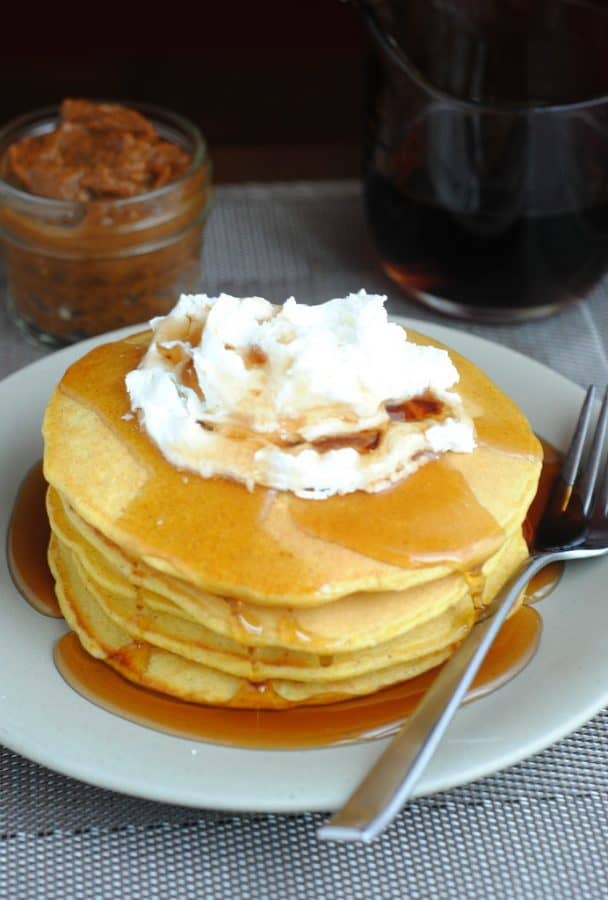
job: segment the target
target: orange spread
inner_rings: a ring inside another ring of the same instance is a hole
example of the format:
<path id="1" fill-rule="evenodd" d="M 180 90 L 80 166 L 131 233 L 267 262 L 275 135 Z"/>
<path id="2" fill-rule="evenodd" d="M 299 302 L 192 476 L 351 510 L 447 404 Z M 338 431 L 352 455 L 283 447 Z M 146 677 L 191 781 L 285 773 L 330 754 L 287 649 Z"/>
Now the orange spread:
<path id="1" fill-rule="evenodd" d="M 176 144 L 160 138 L 154 125 L 137 111 L 116 104 L 100 103 L 77 99 L 65 99 L 61 105 L 59 121 L 55 129 L 47 133 L 25 137 L 10 146 L 7 152 L 5 177 L 23 190 L 45 197 L 83 202 L 100 199 L 129 197 L 161 187 L 185 173 L 192 156 Z"/>

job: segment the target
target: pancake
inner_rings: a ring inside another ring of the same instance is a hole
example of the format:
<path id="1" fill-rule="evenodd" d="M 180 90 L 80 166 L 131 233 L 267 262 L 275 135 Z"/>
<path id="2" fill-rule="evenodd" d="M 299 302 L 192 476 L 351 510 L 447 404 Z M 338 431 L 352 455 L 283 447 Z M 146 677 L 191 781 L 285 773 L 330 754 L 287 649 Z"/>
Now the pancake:
<path id="1" fill-rule="evenodd" d="M 73 569 L 67 577 L 78 580 L 108 617 L 134 641 L 147 643 L 224 672 L 252 680 L 265 680 L 277 678 L 307 681 L 330 681 L 380 669 L 394 663 L 409 661 L 456 642 L 470 629 L 475 617 L 470 595 L 465 594 L 435 617 L 382 644 L 374 645 L 366 650 L 326 655 L 304 651 L 297 651 L 276 647 L 249 647 L 220 636 L 200 625 L 166 611 L 153 610 L 140 600 L 127 600 L 102 586 L 91 577 L 76 555 L 60 544 L 60 553 Z"/>
<path id="2" fill-rule="evenodd" d="M 71 366 L 52 396 L 44 418 L 44 471 L 49 485 L 47 504 L 52 533 L 49 558 L 62 613 L 87 650 L 136 683 L 192 702 L 250 708 L 279 709 L 299 704 L 326 703 L 371 692 L 412 677 L 444 661 L 473 626 L 477 616 L 528 553 L 521 529 L 540 474 L 541 448 L 522 413 L 478 368 L 450 350 L 450 355 L 460 374 L 459 393 L 476 429 L 477 446 L 472 453 L 443 453 L 388 490 L 372 494 L 359 491 L 322 500 L 301 499 L 285 491 L 257 487 L 253 490 L 224 478 L 203 478 L 169 464 L 131 413 L 124 376 L 137 366 L 150 340 L 150 331 L 97 348 Z M 410 332 L 407 337 L 421 343 L 435 343 Z"/>
<path id="3" fill-rule="evenodd" d="M 115 596 L 131 602 L 137 601 L 153 611 L 167 613 L 204 626 L 209 630 L 250 647 L 267 646 L 326 654 L 358 651 L 385 641 L 433 618 L 466 595 L 474 607 L 482 607 L 493 597 L 515 566 L 525 558 L 527 551 L 521 532 L 517 532 L 474 574 L 454 573 L 432 583 L 425 583 L 403 591 L 360 592 L 314 607 L 264 607 L 201 592 L 176 579 L 162 578 L 143 563 L 128 559 L 122 552 L 88 526 L 69 507 L 65 506 L 52 486 L 48 491 L 47 506 L 54 534 L 72 550 L 86 572 L 103 588 Z"/>
<path id="4" fill-rule="evenodd" d="M 52 537 L 49 552 L 49 562 L 56 581 L 58 599 L 66 620 L 91 655 L 104 660 L 128 679 L 140 685 L 192 702 L 240 708 L 279 709 L 304 703 L 323 704 L 373 692 L 393 683 L 411 678 L 439 664 L 449 655 L 453 647 L 453 643 L 399 663 L 384 657 L 385 665 L 351 676 L 320 681 L 262 677 L 240 677 L 230 672 L 175 653 L 139 638 L 134 639 L 109 616 L 91 592 L 74 557 Z M 459 625 L 453 632 L 458 640 L 468 630 L 457 613 L 455 618 Z"/>

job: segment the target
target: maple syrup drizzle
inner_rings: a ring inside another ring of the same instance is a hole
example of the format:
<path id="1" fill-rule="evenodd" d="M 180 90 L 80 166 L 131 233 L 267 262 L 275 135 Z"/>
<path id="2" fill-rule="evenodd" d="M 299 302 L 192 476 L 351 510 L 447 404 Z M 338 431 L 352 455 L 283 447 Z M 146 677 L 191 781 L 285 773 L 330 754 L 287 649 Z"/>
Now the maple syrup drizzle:
<path id="1" fill-rule="evenodd" d="M 504 542 L 505 535 L 494 518 L 478 501 L 464 476 L 444 459 L 432 459 L 410 475 L 387 490 L 374 493 L 357 492 L 329 497 L 319 504 L 294 496 L 289 497 L 289 513 L 302 530 L 330 543 L 346 546 L 364 555 L 398 566 L 448 563 L 464 572 L 484 561 Z M 457 521 L 445 515 L 445 509 L 451 507 L 460 511 Z M 463 554 L 463 534 L 467 534 L 467 547 Z M 415 512 L 404 520 L 403 509 Z"/>
<path id="2" fill-rule="evenodd" d="M 443 411 L 444 406 L 443 402 L 434 397 L 429 393 L 427 393 L 400 403 L 387 403 L 386 410 L 392 421 L 405 422 L 420 421 L 426 418 L 434 417 L 437 421 L 442 413 L 441 418 L 445 418 Z"/>
<path id="3" fill-rule="evenodd" d="M 54 654 L 56 665 L 68 684 L 91 701 L 115 714 L 152 728 L 188 738 L 251 748 L 288 748 L 321 746 L 371 738 L 392 733 L 413 709 L 440 669 L 436 669 L 408 681 L 363 697 L 320 706 L 306 706 L 280 711 L 231 709 L 198 705 L 178 700 L 132 684 L 109 666 L 85 653 L 74 633 L 67 633 L 57 643 Z M 46 556 L 49 528 L 44 501 L 46 487 L 39 462 L 27 474 L 18 492 L 9 530 L 8 543 L 9 566 L 15 585 L 29 603 L 46 615 L 60 616 Z M 540 615 L 526 605 L 504 624 L 466 699 L 470 700 L 496 689 L 524 668 L 535 652 L 542 628 Z M 531 535 L 559 465 L 559 455 L 545 444 L 545 459 L 537 499 L 532 505 L 526 530 Z M 561 567 L 548 568 L 530 583 L 525 599 L 536 600 L 550 592 L 561 574 Z"/>
<path id="4" fill-rule="evenodd" d="M 277 711 L 233 709 L 193 704 L 163 695 L 129 682 L 104 662 L 96 659 L 83 650 L 76 635 L 71 632 L 62 637 L 55 646 L 54 657 L 58 670 L 70 686 L 87 699 L 110 712 L 150 728 L 186 738 L 234 746 L 262 749 L 289 749 L 318 747 L 375 738 L 393 733 L 412 711 L 439 672 L 439 667 L 400 684 L 360 698 L 319 706 L 306 706 Z M 533 656 L 539 641 L 542 625 L 538 611 L 523 606 L 502 628 L 467 697 L 467 701 L 483 696 L 504 684 L 525 666 Z"/>
<path id="5" fill-rule="evenodd" d="M 275 605 L 296 594 L 313 602 L 330 600 L 327 591 L 338 584 L 346 566 L 354 565 L 352 551 L 370 561 L 367 567 L 360 559 L 356 567 L 362 584 L 377 578 L 377 562 L 402 567 L 443 566 L 465 572 L 479 565 L 502 545 L 507 535 L 477 495 L 475 479 L 464 461 L 452 466 L 443 459 L 432 460 L 391 488 L 372 494 L 360 491 L 325 498 L 322 504 L 260 486 L 248 491 L 245 485 L 222 478 L 191 478 L 184 484 L 180 470 L 168 465 L 160 450 L 132 416 L 123 377 L 139 365 L 150 335 L 137 335 L 125 341 L 97 347 L 66 372 L 47 414 L 48 436 L 53 450 L 53 434 L 61 430 L 60 412 L 73 405 L 93 413 L 100 437 L 105 434 L 114 450 L 95 450 L 97 464 L 121 462 L 123 481 L 120 508 L 111 520 L 117 543 L 135 534 L 140 545 L 145 544 L 151 556 L 180 560 L 185 572 L 193 560 L 195 581 L 204 560 L 204 582 L 216 593 L 255 598 L 260 603 Z M 508 465 L 510 460 L 533 461 L 539 448 L 523 417 L 514 416 L 510 402 L 494 387 L 482 381 L 484 401 L 480 415 L 475 417 L 475 428 L 488 464 Z M 462 359 L 458 363 L 464 395 L 476 396 L 480 390 L 478 370 Z M 96 501 L 83 484 L 82 508 Z M 445 516 L 446 505 L 459 509 L 458 517 Z M 230 432 L 230 438 L 251 440 L 246 433 Z M 402 415 L 421 415 L 425 410 L 408 409 Z M 80 459 L 85 469 L 92 461 Z M 404 521 L 403 509 L 412 513 Z M 156 523 L 163 518 L 162 530 Z"/>

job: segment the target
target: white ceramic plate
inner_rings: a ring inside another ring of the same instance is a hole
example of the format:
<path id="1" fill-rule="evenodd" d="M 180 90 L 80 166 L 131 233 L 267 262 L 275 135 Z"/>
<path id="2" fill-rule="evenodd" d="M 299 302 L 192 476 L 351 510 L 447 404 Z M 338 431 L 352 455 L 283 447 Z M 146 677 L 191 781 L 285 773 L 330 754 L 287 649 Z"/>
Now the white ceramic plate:
<path id="1" fill-rule="evenodd" d="M 4 558 L 0 559 L 0 742 L 30 759 L 85 782 L 140 797 L 197 807 L 227 810 L 291 812 L 333 809 L 340 805 L 382 749 L 385 741 L 308 751 L 271 751 L 234 749 L 176 738 L 130 723 L 91 704 L 65 684 L 52 662 L 52 646 L 66 625 L 38 614 L 16 593 Z M 539 606 L 545 624 L 539 651 L 526 669 L 502 689 L 460 710 L 420 783 L 418 794 L 427 794 L 478 779 L 532 755 L 578 727 L 608 703 L 608 655 L 605 648 L 608 620 L 605 586 L 608 579 L 608 559 L 571 564 L 556 591 Z M 523 408 L 538 433 L 558 446 L 565 446 L 583 391 L 547 368 L 505 348 L 449 328 L 405 321 L 454 347 L 482 367 Z M 4 536 L 18 485 L 29 466 L 41 455 L 40 422 L 48 397 L 67 366 L 100 340 L 93 340 L 54 354 L 0 382 L 0 530 Z"/>

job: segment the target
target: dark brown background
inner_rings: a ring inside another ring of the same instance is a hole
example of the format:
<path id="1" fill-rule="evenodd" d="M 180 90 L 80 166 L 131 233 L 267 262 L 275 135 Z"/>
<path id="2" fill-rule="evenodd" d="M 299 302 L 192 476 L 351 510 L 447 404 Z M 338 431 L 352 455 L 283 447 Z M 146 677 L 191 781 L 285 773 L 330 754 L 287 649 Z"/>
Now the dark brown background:
<path id="1" fill-rule="evenodd" d="M 164 105 L 190 117 L 202 128 L 210 147 L 217 181 L 268 180 L 357 175 L 360 169 L 367 46 L 363 30 L 353 10 L 340 0 L 240 2 L 200 2 L 191 8 L 183 3 L 138 7 L 124 0 L 124 4 L 62 6 L 59 11 L 26 5 L 10 10 L 11 28 L 4 31 L 0 70 L 0 124 L 16 115 L 73 96 L 145 101 Z"/>

